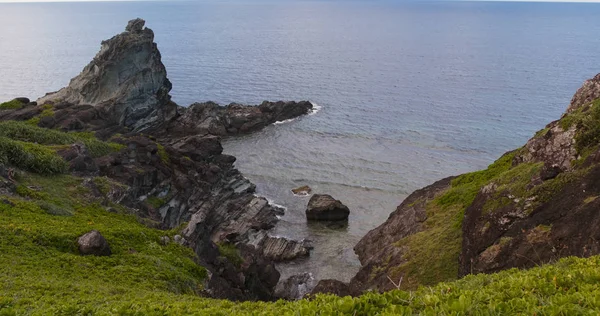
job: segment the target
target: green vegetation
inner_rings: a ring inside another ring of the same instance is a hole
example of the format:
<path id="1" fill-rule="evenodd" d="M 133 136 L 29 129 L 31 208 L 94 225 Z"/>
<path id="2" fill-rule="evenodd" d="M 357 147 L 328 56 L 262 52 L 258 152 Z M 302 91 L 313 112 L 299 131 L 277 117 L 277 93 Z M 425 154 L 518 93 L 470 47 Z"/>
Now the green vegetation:
<path id="1" fill-rule="evenodd" d="M 572 113 L 562 118 L 559 123 L 561 127 L 565 130 L 569 129 L 572 125 L 576 127 L 575 139 L 577 152 L 580 153 L 590 146 L 597 146 L 600 141 L 600 98 L 587 105 L 581 107 Z"/>
<path id="2" fill-rule="evenodd" d="M 47 129 L 35 126 L 26 122 L 8 121 L 0 122 L 0 137 L 10 138 L 11 140 L 15 140 L 43 145 L 69 145 L 77 142 L 81 142 L 85 144 L 90 153 L 94 157 L 100 157 L 123 148 L 124 146 L 119 144 L 100 141 L 95 137 L 93 133 L 67 133 L 55 130 Z"/>
<path id="3" fill-rule="evenodd" d="M 146 199 L 146 203 L 147 203 L 154 208 L 157 209 L 163 206 L 166 202 L 164 199 L 154 196 L 151 196 Z"/>
<path id="4" fill-rule="evenodd" d="M 164 246 L 160 244 L 160 239 L 166 232 L 140 225 L 134 216 L 107 212 L 104 207 L 90 199 L 88 189 L 84 187 L 80 178 L 64 175 L 50 177 L 26 173 L 19 177 L 17 190 L 18 196 L 5 196 L 0 199 L 7 202 L 0 202 L 0 281 L 0 315 L 27 314 L 86 314 L 102 307 L 105 313 L 121 314 L 120 310 L 135 310 L 135 305 L 144 302 L 147 296 L 157 293 L 168 296 L 182 294 L 197 295 L 202 289 L 202 283 L 206 276 L 206 270 L 195 263 L 196 258 L 191 249 L 172 243 Z M 94 229 L 99 230 L 109 242 L 113 254 L 109 257 L 80 256 L 76 247 L 76 241 L 79 236 Z M 129 302 L 115 311 L 108 303 L 112 301 Z"/>
<path id="5" fill-rule="evenodd" d="M 15 99 L 13 99 L 13 100 L 1 103 L 0 104 L 0 110 L 15 109 L 19 109 L 23 108 L 24 105 L 25 104 Z"/>
<path id="6" fill-rule="evenodd" d="M 220 255 L 226 258 L 232 263 L 235 265 L 240 266 L 243 262 L 243 260 L 239 254 L 239 253 L 235 245 L 227 243 L 221 243 L 223 244 L 218 244 L 218 248 Z"/>
<path id="7" fill-rule="evenodd" d="M 368 293 L 358 298 L 317 295 L 313 300 L 239 303 L 199 297 L 206 271 L 194 263 L 195 257 L 190 249 L 174 243 L 162 245 L 159 238 L 176 232 L 152 229 L 142 225 L 131 215 L 110 213 L 89 197 L 89 189 L 84 186 L 82 179 L 66 175 L 46 176 L 24 173 L 18 179 L 18 196 L 3 196 L 0 201 L 0 220 L 0 315 L 303 315 L 438 315 L 461 314 L 596 315 L 600 309 L 600 256 L 586 259 L 566 258 L 553 265 L 548 265 L 524 271 L 514 269 L 496 274 L 470 276 L 455 282 L 438 284 L 433 287 L 419 287 L 415 292 L 393 291 L 382 294 Z M 76 247 L 77 237 L 95 228 L 106 237 L 113 253 L 110 257 L 79 256 Z M 234 245 L 222 244 L 218 248 L 222 255 L 239 264 L 241 260 Z M 535 231 L 546 232 L 552 227 L 538 226 Z"/>
<path id="8" fill-rule="evenodd" d="M 504 155 L 485 170 L 475 172 L 462 175 L 452 180 L 450 188 L 431 201 L 426 204 L 427 219 L 424 224 L 425 230 L 402 239 L 395 245 L 404 249 L 407 262 L 403 265 L 392 268 L 390 277 L 396 279 L 402 273 L 408 277 L 403 280 L 403 288 L 416 288 L 419 284 L 426 285 L 432 285 L 442 281 L 455 280 L 458 274 L 458 257 L 461 250 L 462 236 L 462 221 L 465 210 L 472 203 L 481 187 L 492 180 L 501 176 L 510 170 L 515 152 L 511 152 Z"/>
<path id="9" fill-rule="evenodd" d="M 55 151 L 45 146 L 21 141 L 16 141 L 0 135 L 0 164 L 8 164 L 26 170 L 32 171 L 43 174 L 47 174 L 62 173 L 66 171 L 68 167 L 66 163 L 61 157 L 57 155 Z"/>
<path id="10" fill-rule="evenodd" d="M 158 154 L 161 159 L 163 162 L 168 164 L 170 162 L 170 158 L 165 148 L 162 144 L 158 143 L 156 143 L 158 150 Z"/>

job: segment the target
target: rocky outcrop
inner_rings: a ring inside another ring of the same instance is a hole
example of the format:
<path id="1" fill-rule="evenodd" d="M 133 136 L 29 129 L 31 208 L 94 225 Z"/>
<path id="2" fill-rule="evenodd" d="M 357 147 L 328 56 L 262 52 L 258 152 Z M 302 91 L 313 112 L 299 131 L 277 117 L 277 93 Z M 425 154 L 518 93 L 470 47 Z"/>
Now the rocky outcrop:
<path id="1" fill-rule="evenodd" d="M 109 40 L 103 41 L 99 52 L 77 77 L 73 78 L 67 87 L 38 99 L 38 104 L 63 102 L 76 105 L 92 105 L 113 123 L 136 130 L 142 130 L 162 123 L 173 117 L 176 113 L 176 105 L 170 101 L 169 91 L 173 88 L 167 77 L 166 69 L 161 61 L 161 55 L 154 40 L 154 34 L 152 30 L 144 27 L 144 20 L 137 19 L 129 22 L 124 32 L 115 36 Z"/>
<path id="2" fill-rule="evenodd" d="M 71 175 L 83 178 L 83 185 L 90 193 L 90 199 L 99 200 L 109 212 L 119 212 L 124 209 L 135 214 L 145 224 L 157 228 L 172 229 L 186 223 L 182 231 L 172 239 L 176 242 L 190 247 L 196 252 L 199 263 L 210 271 L 207 292 L 215 297 L 239 300 L 271 300 L 280 275 L 272 261 L 290 260 L 307 255 L 309 246 L 302 242 L 270 237 L 266 232 L 274 226 L 283 210 L 269 204 L 267 200 L 254 194 L 255 186 L 234 168 L 235 157 L 223 154 L 220 137 L 256 131 L 272 123 L 293 118 L 310 112 L 313 106 L 310 102 L 264 102 L 258 106 L 231 105 L 222 107 L 210 102 L 192 105 L 188 108 L 179 107 L 169 99 L 171 86 L 151 29 L 144 28 L 144 20 L 137 19 L 129 22 L 124 32 L 102 42 L 100 52 L 67 87 L 32 102 L 23 98 L 3 105 L 0 109 L 0 120 L 28 121 L 32 125 L 66 131 L 93 132 L 97 138 L 112 142 L 112 151 L 92 156 L 87 145 L 79 141 L 57 149 L 59 155 L 67 161 Z M 233 246 L 234 256 L 225 256 L 218 251 L 224 244 Z M 170 237 L 164 236 L 161 243 L 170 243 Z"/>
<path id="3" fill-rule="evenodd" d="M 286 102 L 281 101 L 277 102 L 271 102 L 265 101 L 257 106 L 250 106 L 232 103 L 226 106 L 221 106 L 213 102 L 199 103 L 195 103 L 186 108 L 179 108 L 179 115 L 165 126 L 155 132 L 173 137 L 192 134 L 199 135 L 212 135 L 225 136 L 243 134 L 259 130 L 273 123 L 286 120 L 310 113 L 314 107 L 309 101 L 293 102 L 294 101 Z"/>
<path id="4" fill-rule="evenodd" d="M 104 237 L 102 236 L 100 232 L 96 230 L 93 230 L 79 237 L 77 241 L 79 253 L 83 255 L 108 256 L 112 254 L 108 243 Z"/>
<path id="5" fill-rule="evenodd" d="M 448 189 L 453 178 L 451 177 L 436 182 L 431 185 L 414 192 L 404 200 L 383 224 L 367 233 L 353 249 L 358 256 L 362 266 L 358 273 L 351 281 L 347 291 L 357 296 L 364 291 L 369 290 L 385 291 L 395 289 L 394 285 L 389 278 L 395 268 L 407 262 L 406 248 L 396 246 L 397 242 L 424 229 L 423 224 L 427 218 L 426 205 L 441 193 Z M 341 288 L 338 283 L 335 288 Z M 323 289 L 330 287 L 323 285 Z"/>
<path id="6" fill-rule="evenodd" d="M 539 134 L 529 140 L 521 151 L 515 156 L 514 160 L 515 164 L 523 163 L 544 162 L 550 166 L 554 166 L 563 171 L 572 169 L 571 162 L 575 160 L 577 154 L 575 146 L 575 138 L 576 126 L 570 126 L 566 128 L 557 121 L 551 123 Z"/>
<path id="7" fill-rule="evenodd" d="M 256 249 L 260 249 L 264 257 L 265 257 L 276 262 L 290 261 L 299 258 L 309 256 L 312 246 L 310 242 L 306 240 L 299 241 L 291 240 L 286 238 L 269 236 L 267 232 L 263 230 L 264 231 L 258 231 L 252 234 L 249 239 L 251 244 L 255 246 Z"/>
<path id="8" fill-rule="evenodd" d="M 323 194 L 315 194 L 310 199 L 305 213 L 308 220 L 327 221 L 334 221 L 347 220 L 350 212 L 348 207 L 343 204 L 329 195 Z"/>
<path id="9" fill-rule="evenodd" d="M 399 288 L 413 288 L 421 284 L 432 284 L 473 273 L 489 273 L 511 268 L 526 268 L 551 262 L 566 256 L 592 256 L 600 253 L 600 216 L 597 211 L 600 194 L 600 130 L 600 74 L 577 91 L 567 111 L 560 120 L 552 122 L 530 139 L 524 147 L 507 153 L 485 170 L 442 180 L 413 193 L 393 212 L 385 223 L 368 233 L 354 248 L 363 266 L 349 284 L 323 280 L 312 292 L 348 293 L 358 295 L 367 290 L 384 291 Z M 444 262 L 444 266 L 437 265 L 431 260 Z M 436 249 L 443 253 L 427 255 Z"/>
<path id="10" fill-rule="evenodd" d="M 600 73 L 593 78 L 585 81 L 583 85 L 577 91 L 572 98 L 569 106 L 567 109 L 566 114 L 571 113 L 576 110 L 582 106 L 587 104 L 595 100 L 600 98 Z"/>

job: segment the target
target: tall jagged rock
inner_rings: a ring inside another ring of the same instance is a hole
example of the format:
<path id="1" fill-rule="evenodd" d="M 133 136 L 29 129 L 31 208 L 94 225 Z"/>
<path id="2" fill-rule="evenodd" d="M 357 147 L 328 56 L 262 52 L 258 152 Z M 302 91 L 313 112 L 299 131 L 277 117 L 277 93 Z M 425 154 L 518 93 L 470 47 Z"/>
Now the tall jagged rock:
<path id="1" fill-rule="evenodd" d="M 195 250 L 199 262 L 211 272 L 206 291 L 215 297 L 239 300 L 271 300 L 280 275 L 272 262 L 292 259 L 308 255 L 310 248 L 307 243 L 268 236 L 267 231 L 275 226 L 283 210 L 270 204 L 266 199 L 255 195 L 255 186 L 234 167 L 235 157 L 223 154 L 220 137 L 252 132 L 278 121 L 290 119 L 310 112 L 314 106 L 309 102 L 265 102 L 257 106 L 233 104 L 223 107 L 211 102 L 193 105 L 188 110 L 170 101 L 171 86 L 151 29 L 144 28 L 144 20 L 136 19 L 129 22 L 124 32 L 104 42 L 100 51 L 88 66 L 63 89 L 40 98 L 37 104 L 26 99 L 18 99 L 18 108 L 0 111 L 0 120 L 31 121 L 41 127 L 66 131 L 93 131 L 97 137 L 119 144 L 114 151 L 93 158 L 85 144 L 77 143 L 59 150 L 61 157 L 69 162 L 69 170 L 73 176 L 88 177 L 84 182 L 94 200 L 99 200 L 105 205 L 117 204 L 143 218 L 144 223 L 156 228 L 171 229 L 187 223 L 183 231 L 172 239 Z M 222 245 L 235 248 L 237 259 L 221 253 Z M 91 179 L 98 176 L 102 179 L 100 185 Z"/>
<path id="2" fill-rule="evenodd" d="M 170 101 L 169 91 L 173 87 L 168 79 L 166 69 L 161 60 L 161 55 L 154 40 L 154 34 L 152 30 L 144 27 L 145 21 L 141 19 L 136 19 L 129 22 L 124 32 L 102 42 L 100 50 L 94 58 L 83 70 L 80 74 L 71 80 L 68 86 L 56 92 L 48 94 L 38 100 L 38 105 L 51 101 L 55 103 L 64 102 L 77 105 L 81 104 L 92 105 L 100 110 L 114 123 L 137 130 L 143 130 L 149 127 L 157 125 L 173 117 L 176 113 L 176 105 Z"/>

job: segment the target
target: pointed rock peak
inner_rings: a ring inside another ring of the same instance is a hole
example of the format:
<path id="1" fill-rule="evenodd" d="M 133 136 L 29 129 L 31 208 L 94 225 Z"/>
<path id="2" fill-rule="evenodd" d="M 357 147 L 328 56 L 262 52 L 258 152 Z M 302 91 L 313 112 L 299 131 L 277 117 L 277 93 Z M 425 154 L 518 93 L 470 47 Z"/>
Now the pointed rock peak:
<path id="1" fill-rule="evenodd" d="M 143 28 L 145 24 L 145 22 L 143 19 L 137 18 L 136 19 L 130 20 L 127 25 L 125 30 L 128 32 L 132 32 L 133 33 L 142 31 Z"/>
<path id="2" fill-rule="evenodd" d="M 102 42 L 100 50 L 90 63 L 84 68 L 80 74 L 71 80 L 68 86 L 56 92 L 48 94 L 37 101 L 41 104 L 47 102 L 64 102 L 72 104 L 87 104 L 92 105 L 104 113 L 113 123 L 139 131 L 154 127 L 173 117 L 176 112 L 176 106 L 170 99 L 171 82 L 167 78 L 166 68 L 161 60 L 161 55 L 154 40 L 154 34 L 152 30 L 144 27 L 145 21 L 139 18 L 127 22 L 126 31 Z"/>

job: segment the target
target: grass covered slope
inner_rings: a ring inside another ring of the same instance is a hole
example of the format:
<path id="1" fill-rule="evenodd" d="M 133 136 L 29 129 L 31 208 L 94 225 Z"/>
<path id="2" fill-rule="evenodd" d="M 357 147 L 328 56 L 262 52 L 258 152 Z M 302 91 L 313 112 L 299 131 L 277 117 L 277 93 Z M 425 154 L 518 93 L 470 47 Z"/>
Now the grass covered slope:
<path id="1" fill-rule="evenodd" d="M 2 196 L 0 203 L 0 292 L 0 315 L 11 314 L 11 312 L 28 313 L 35 311 L 50 315 L 62 312 L 69 314 L 75 310 L 83 313 L 87 308 L 104 306 L 109 311 L 111 303 L 120 301 L 143 302 L 143 297 L 153 292 L 197 294 L 202 288 L 202 282 L 206 276 L 206 271 L 194 262 L 195 256 L 191 249 L 172 243 L 163 246 L 159 237 L 175 233 L 147 228 L 132 215 L 109 212 L 106 207 L 94 202 L 88 202 L 88 188 L 82 183 L 82 179 L 65 175 L 58 175 L 49 177 L 25 173 L 18 178 L 17 196 Z M 76 238 L 93 229 L 99 230 L 109 242 L 113 254 L 108 257 L 82 256 L 77 252 Z"/>

